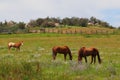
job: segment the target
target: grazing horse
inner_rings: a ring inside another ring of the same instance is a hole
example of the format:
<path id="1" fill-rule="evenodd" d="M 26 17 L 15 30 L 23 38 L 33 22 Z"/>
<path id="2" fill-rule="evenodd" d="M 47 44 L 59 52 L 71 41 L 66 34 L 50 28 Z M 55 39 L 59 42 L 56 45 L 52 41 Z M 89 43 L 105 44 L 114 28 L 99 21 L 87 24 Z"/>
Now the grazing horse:
<path id="1" fill-rule="evenodd" d="M 72 60 L 72 55 L 70 50 L 68 46 L 56 46 L 52 48 L 53 56 L 53 60 L 57 59 L 56 58 L 57 53 L 64 54 L 64 59 L 66 62 L 66 57 L 68 53 L 69 55 L 70 60 Z"/>
<path id="2" fill-rule="evenodd" d="M 94 65 L 96 61 L 96 54 L 98 58 L 98 62 L 101 63 L 100 54 L 99 56 L 99 51 L 95 48 L 90 48 L 82 47 L 78 52 L 78 63 L 81 62 L 83 56 L 85 59 L 86 64 L 87 62 L 87 58 L 85 57 L 90 56 L 91 56 L 91 65 L 93 62 L 93 58 L 94 60 Z"/>
<path id="3" fill-rule="evenodd" d="M 20 46 L 23 45 L 23 41 L 21 41 L 16 43 L 12 42 L 10 42 L 9 41 L 8 46 L 9 51 L 10 50 L 12 46 L 13 47 L 17 49 L 20 50 Z"/>

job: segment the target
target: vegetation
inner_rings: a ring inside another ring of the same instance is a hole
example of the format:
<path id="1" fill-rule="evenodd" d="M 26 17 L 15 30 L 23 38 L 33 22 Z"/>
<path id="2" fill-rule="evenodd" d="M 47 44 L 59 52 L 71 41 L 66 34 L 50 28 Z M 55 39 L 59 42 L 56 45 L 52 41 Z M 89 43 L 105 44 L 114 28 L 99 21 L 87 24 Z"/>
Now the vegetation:
<path id="1" fill-rule="evenodd" d="M 27 23 L 21 22 L 8 21 L 0 22 L 0 33 L 28 33 L 30 28 L 31 29 L 38 27 L 39 28 L 38 30 L 41 28 L 50 28 L 63 27 L 70 26 L 75 27 L 73 26 L 82 27 L 87 27 L 92 26 L 97 27 L 95 26 L 99 27 L 112 28 L 116 28 L 112 26 L 108 23 L 104 21 L 98 19 L 94 17 L 89 18 L 91 19 L 85 18 L 81 18 L 75 17 L 69 18 L 67 17 L 62 19 L 58 18 L 51 18 L 48 17 L 44 18 L 39 18 L 35 20 L 31 20 Z"/>
<path id="2" fill-rule="evenodd" d="M 0 80 L 49 80 L 98 80 L 119 80 L 120 78 L 120 57 L 119 59 L 120 53 L 119 55 L 120 49 L 120 39 L 119 35 L 110 35 L 112 34 L 106 35 L 96 34 L 92 35 L 80 34 L 64 34 L 46 33 L 43 33 L 39 34 L 14 34 L 8 35 L 10 34 L 4 35 L 0 35 Z M 90 47 L 95 47 L 100 51 L 100 55 L 102 59 L 102 63 L 100 65 L 97 61 L 96 64 L 89 64 L 91 58 L 89 57 L 88 56 L 88 61 L 89 63 L 85 64 L 85 62 L 83 58 L 82 64 L 78 64 L 77 61 L 77 55 L 78 49 L 83 46 Z M 73 61 L 69 61 L 69 57 L 67 55 L 67 60 L 68 61 L 64 62 L 64 58 L 62 54 L 58 54 L 55 61 L 52 60 L 52 55 L 51 48 L 56 45 L 68 45 L 70 48 L 72 52 L 73 56 Z M 17 51 L 13 48 L 12 50 L 8 51 L 7 47 L 7 43 L 10 41 L 14 41 L 15 42 L 20 41 L 23 40 L 25 45 L 21 46 L 21 51 Z"/>

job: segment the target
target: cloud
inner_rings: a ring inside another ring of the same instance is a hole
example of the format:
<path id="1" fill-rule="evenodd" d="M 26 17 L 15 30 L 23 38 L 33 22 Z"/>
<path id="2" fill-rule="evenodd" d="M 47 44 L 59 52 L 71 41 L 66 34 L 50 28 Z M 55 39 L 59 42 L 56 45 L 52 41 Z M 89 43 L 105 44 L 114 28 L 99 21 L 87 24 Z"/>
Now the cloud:
<path id="1" fill-rule="evenodd" d="M 101 13 L 103 14 L 106 21 L 110 23 L 112 23 L 112 25 L 117 26 L 119 26 L 120 24 L 120 9 L 109 9 L 105 10 Z"/>
<path id="2" fill-rule="evenodd" d="M 93 16 L 100 19 L 110 22 L 110 24 L 116 25 L 114 24 L 120 25 L 118 22 L 120 14 L 117 13 L 120 13 L 116 10 L 120 10 L 120 4 L 119 6 L 120 1 L 118 0 L 1 0 L 0 3 L 0 12 L 1 18 L 0 16 L 0 21 L 7 20 L 24 21 L 29 21 L 31 19 L 35 19 L 41 17 L 48 17 L 46 16 L 54 17 L 58 17 L 62 18 L 67 17 L 85 17 L 89 18 L 89 17 Z M 113 14 L 113 12 L 115 13 L 117 14 Z M 108 18 L 109 17 L 111 18 Z"/>

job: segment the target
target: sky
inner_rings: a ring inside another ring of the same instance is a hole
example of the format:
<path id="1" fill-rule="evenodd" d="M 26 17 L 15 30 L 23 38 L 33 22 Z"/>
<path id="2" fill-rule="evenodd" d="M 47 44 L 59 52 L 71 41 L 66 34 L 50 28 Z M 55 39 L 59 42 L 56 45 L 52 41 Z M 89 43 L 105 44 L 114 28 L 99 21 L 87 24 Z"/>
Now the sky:
<path id="1" fill-rule="evenodd" d="M 119 27 L 120 25 L 120 0 L 0 0 L 0 23 L 2 20 L 2 22 L 6 20 L 6 21 L 10 21 L 11 20 L 17 22 L 26 22 L 26 23 L 32 20 L 39 18 L 44 18 L 49 16 L 50 17 L 57 17 L 61 18 L 70 17 L 88 18 L 92 17 L 92 16 L 97 18 L 98 19 L 108 22 L 111 25 L 115 27 Z"/>

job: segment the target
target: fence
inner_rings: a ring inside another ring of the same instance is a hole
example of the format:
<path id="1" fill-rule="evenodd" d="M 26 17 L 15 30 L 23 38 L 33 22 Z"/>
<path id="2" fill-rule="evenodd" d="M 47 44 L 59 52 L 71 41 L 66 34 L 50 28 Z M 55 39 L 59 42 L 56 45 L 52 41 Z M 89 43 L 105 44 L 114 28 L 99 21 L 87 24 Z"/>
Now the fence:
<path id="1" fill-rule="evenodd" d="M 43 28 L 45 29 L 33 30 L 29 30 L 30 33 L 53 33 L 66 34 L 111 34 L 115 33 L 115 30 L 113 29 L 92 29 L 86 28 L 88 29 L 72 29 L 74 28 L 70 29 L 69 28 L 67 29 L 61 29 L 57 28 L 59 29 L 55 28 Z"/>

